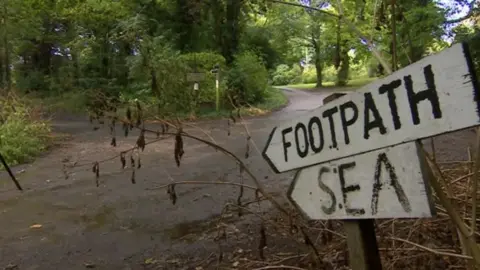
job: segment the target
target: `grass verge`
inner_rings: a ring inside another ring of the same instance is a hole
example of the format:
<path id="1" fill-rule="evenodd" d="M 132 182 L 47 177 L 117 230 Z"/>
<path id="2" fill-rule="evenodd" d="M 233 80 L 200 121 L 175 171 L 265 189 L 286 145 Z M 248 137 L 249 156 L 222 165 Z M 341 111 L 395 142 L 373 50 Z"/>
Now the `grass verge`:
<path id="1" fill-rule="evenodd" d="M 10 166 L 30 161 L 36 156 L 46 150 L 51 140 L 51 131 L 49 123 L 41 119 L 40 112 L 31 100 L 29 100 L 24 97 L 19 97 L 12 93 L 4 93 L 0 99 L 0 152 L 4 157 Z"/>
<path id="2" fill-rule="evenodd" d="M 42 110 L 48 114 L 59 113 L 86 114 L 87 97 L 85 92 L 70 92 L 58 96 L 40 97 L 33 97 L 36 103 L 42 104 Z M 242 115 L 249 116 L 255 116 L 264 115 L 270 112 L 278 109 L 284 106 L 288 103 L 288 100 L 284 93 L 280 89 L 269 87 L 267 90 L 267 95 L 263 102 L 247 107 L 240 108 Z M 230 116 L 230 111 L 223 109 L 216 111 L 215 108 L 199 108 L 194 119 L 216 119 Z M 177 117 L 181 120 L 188 120 L 193 118 L 189 112 L 176 112 L 171 116 L 175 118 Z M 145 115 L 153 116 L 157 114 L 156 105 L 149 106 L 148 104 L 144 106 Z M 126 108 L 118 108 L 118 115 L 125 115 Z"/>
<path id="3" fill-rule="evenodd" d="M 246 116 L 258 116 L 265 115 L 271 112 L 279 109 L 283 107 L 288 104 L 288 99 L 282 90 L 272 87 L 267 88 L 267 94 L 264 101 L 259 103 L 244 107 L 240 108 L 241 115 Z M 186 112 L 176 112 L 174 116 L 184 121 L 189 120 L 210 120 L 229 117 L 231 112 L 226 109 L 221 109 L 217 112 L 215 108 L 203 108 L 197 110 L 196 115 L 193 119 L 191 114 Z"/>

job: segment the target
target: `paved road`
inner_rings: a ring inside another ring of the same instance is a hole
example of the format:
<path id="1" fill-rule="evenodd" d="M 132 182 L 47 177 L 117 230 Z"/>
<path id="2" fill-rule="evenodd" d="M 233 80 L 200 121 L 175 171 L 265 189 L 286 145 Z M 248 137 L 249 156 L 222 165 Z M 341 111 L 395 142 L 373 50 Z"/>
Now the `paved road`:
<path id="1" fill-rule="evenodd" d="M 173 143 L 171 139 L 147 146 L 141 154 L 142 168 L 136 171 L 137 184 L 131 185 L 131 169 L 121 170 L 119 158 L 100 164 L 100 187 L 96 187 L 91 165 L 76 169 L 69 179 L 65 179 L 62 172 L 62 161 L 66 159 L 86 164 L 113 156 L 135 144 L 138 132 L 127 138 L 118 137 L 118 148 L 111 148 L 108 128 L 93 131 L 92 126 L 82 117 L 62 116 L 52 124 L 56 131 L 71 134 L 72 138 L 31 164 L 19 166 L 14 169 L 26 191 L 22 193 L 15 191 L 4 173 L 0 182 L 0 257 L 1 269 L 9 264 L 18 265 L 20 269 L 85 269 L 84 263 L 93 263 L 100 269 L 136 269 L 145 258 L 179 252 L 193 252 L 201 247 L 201 243 L 186 243 L 176 238 L 200 231 L 204 223 L 220 213 L 225 202 L 236 199 L 239 190 L 230 186 L 208 185 L 185 185 L 176 187 L 178 202 L 173 206 L 164 189 L 159 190 L 154 188 L 175 181 L 241 181 L 236 164 L 221 154 L 189 139 L 185 139 L 185 154 L 179 169 L 176 165 L 173 156 Z M 322 98 L 328 93 L 311 93 L 285 89 L 290 101 L 287 107 L 268 116 L 247 120 L 247 125 L 258 148 L 262 149 L 269 132 L 276 122 L 297 116 L 307 110 L 320 106 Z M 231 128 L 231 135 L 227 137 L 227 120 L 201 122 L 197 125 L 205 130 L 218 142 L 242 157 L 245 153 L 246 135 L 242 126 L 238 124 Z M 283 194 L 292 174 L 275 175 L 252 146 L 247 163 L 257 177 L 274 192 Z M 190 133 L 206 136 L 192 128 L 187 128 Z M 29 228 L 35 224 L 41 224 L 42 228 Z"/>
<path id="2" fill-rule="evenodd" d="M 134 145 L 138 132 L 127 138 L 118 137 L 118 148 L 111 147 L 107 127 L 94 132 L 86 119 L 75 117 L 54 121 L 54 130 L 71 134 L 72 138 L 31 164 L 19 166 L 15 169 L 22 184 L 27 190 L 22 193 L 15 190 L 4 174 L 0 174 L 0 265 L 1 269 L 9 264 L 16 265 L 21 269 L 85 269 L 86 263 L 95 265 L 97 269 L 143 269 L 141 262 L 150 257 L 161 260 L 171 254 L 184 253 L 193 254 L 204 247 L 202 241 L 195 241 L 211 219 L 220 213 L 225 203 L 230 200 L 235 200 L 239 192 L 238 188 L 225 185 L 180 185 L 176 187 L 178 199 L 175 205 L 170 202 L 165 190 L 154 188 L 176 181 L 241 181 L 237 165 L 222 154 L 189 139 L 185 139 L 185 153 L 181 166 L 177 168 L 173 156 L 173 140 L 165 140 L 149 146 L 141 154 L 142 168 L 136 171 L 136 185 L 131 184 L 131 169 L 121 171 L 119 158 L 100 164 L 100 187 L 96 187 L 91 162 L 107 159 Z M 268 116 L 248 120 L 247 124 L 253 140 L 261 150 L 272 127 L 279 121 L 296 117 L 308 110 L 320 106 L 322 100 L 328 93 L 314 93 L 285 89 L 290 101 L 287 107 Z M 245 151 L 246 134 L 242 126 L 237 124 L 231 130 L 231 135 L 227 136 L 227 120 L 201 122 L 197 124 L 220 143 L 243 158 Z M 274 174 L 260 155 L 251 146 L 250 156 L 246 162 L 256 176 L 273 192 L 281 196 L 292 178 L 292 173 Z M 440 154 L 447 159 L 459 159 L 465 157 L 465 148 L 473 139 L 474 135 L 471 131 L 459 134 L 439 137 L 437 145 Z M 76 170 L 68 179 L 63 178 L 62 163 L 64 159 L 89 164 Z M 193 128 L 187 128 L 188 132 L 205 137 L 202 133 Z M 29 228 L 35 224 L 40 224 L 42 228 Z"/>

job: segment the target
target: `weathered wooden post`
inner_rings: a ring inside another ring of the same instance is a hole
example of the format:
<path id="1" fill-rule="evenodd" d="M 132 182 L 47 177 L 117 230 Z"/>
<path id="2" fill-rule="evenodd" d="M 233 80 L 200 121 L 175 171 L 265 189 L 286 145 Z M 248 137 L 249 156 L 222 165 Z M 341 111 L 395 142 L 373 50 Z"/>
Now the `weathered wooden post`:
<path id="1" fill-rule="evenodd" d="M 344 221 L 344 228 L 347 238 L 348 251 L 350 264 L 354 263 L 352 268 L 356 270 L 375 270 L 382 269 L 381 259 L 379 254 L 377 241 L 375 231 L 374 219 L 353 219 Z M 323 99 L 323 105 L 340 97 L 345 95 L 344 93 L 335 93 Z"/>
<path id="2" fill-rule="evenodd" d="M 380 258 L 376 242 L 373 219 L 396 218 L 428 218 L 435 214 L 425 173 L 425 164 L 418 152 L 417 140 L 480 125 L 480 92 L 467 45 L 461 42 L 437 54 L 427 57 L 388 76 L 363 87 L 353 93 L 328 97 L 324 105 L 309 112 L 300 117 L 282 123 L 272 130 L 262 154 L 273 170 L 279 173 L 294 170 L 298 171 L 288 191 L 288 197 L 307 218 L 317 220 L 330 220 L 335 219 L 344 221 L 349 249 L 351 267 L 356 270 L 381 268 Z"/>

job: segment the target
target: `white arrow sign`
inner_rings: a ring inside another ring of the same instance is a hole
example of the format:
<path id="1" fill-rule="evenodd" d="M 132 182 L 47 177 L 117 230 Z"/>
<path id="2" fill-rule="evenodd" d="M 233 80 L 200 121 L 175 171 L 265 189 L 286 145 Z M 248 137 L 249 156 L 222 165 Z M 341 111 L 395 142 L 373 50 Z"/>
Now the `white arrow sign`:
<path id="1" fill-rule="evenodd" d="M 277 173 L 313 165 L 398 144 L 479 125 L 480 115 L 480 104 L 478 84 L 466 44 L 457 44 L 439 53 L 425 58 L 384 78 L 378 80 L 362 88 L 357 92 L 341 97 L 298 118 L 281 124 L 273 129 L 262 155 Z"/>
<path id="2" fill-rule="evenodd" d="M 317 165 L 299 170 L 288 192 L 288 197 L 308 218 L 316 220 L 321 219 L 403 218 L 424 217 L 432 217 L 434 209 L 424 183 L 416 146 L 415 141 L 366 153 L 352 157 L 337 160 L 324 165 Z"/>

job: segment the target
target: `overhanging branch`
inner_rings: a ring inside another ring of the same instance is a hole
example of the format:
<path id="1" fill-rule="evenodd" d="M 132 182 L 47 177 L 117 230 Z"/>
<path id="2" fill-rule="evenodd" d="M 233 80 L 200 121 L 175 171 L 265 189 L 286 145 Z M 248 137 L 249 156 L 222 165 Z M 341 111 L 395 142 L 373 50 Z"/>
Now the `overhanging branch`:
<path id="1" fill-rule="evenodd" d="M 312 7 L 296 3 L 282 1 L 276 0 L 267 0 L 274 3 L 275 3 L 300 7 L 317 11 L 330 16 L 337 18 L 341 17 L 340 16 L 330 12 L 320 9 L 321 8 Z"/>

